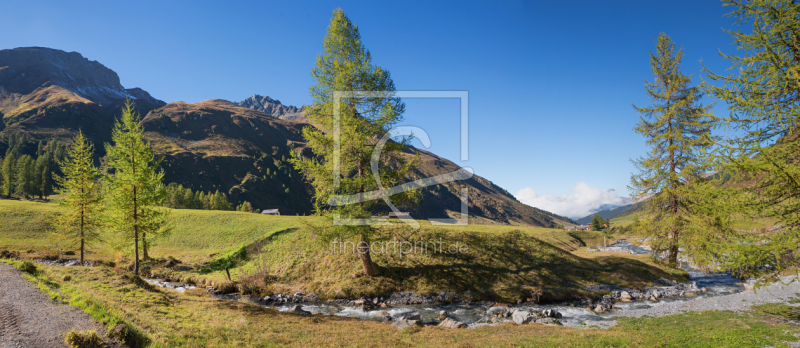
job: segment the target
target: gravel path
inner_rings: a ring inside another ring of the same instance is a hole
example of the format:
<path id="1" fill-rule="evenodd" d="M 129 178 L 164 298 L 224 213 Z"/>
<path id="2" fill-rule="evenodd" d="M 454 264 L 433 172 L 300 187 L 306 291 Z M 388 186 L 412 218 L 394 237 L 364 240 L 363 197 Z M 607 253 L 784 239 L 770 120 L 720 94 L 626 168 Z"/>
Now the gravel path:
<path id="1" fill-rule="evenodd" d="M 82 312 L 75 307 L 56 303 L 40 290 L 32 283 L 22 277 L 19 270 L 8 265 L 0 263 L 0 348 L 6 348 L 67 347 L 62 335 L 72 329 L 78 330 L 95 329 L 100 336 L 105 336 L 106 331 L 103 326 L 93 321 L 89 315 Z M 122 344 L 108 341 L 105 343 L 112 347 Z"/>
<path id="2" fill-rule="evenodd" d="M 800 298 L 800 281 L 790 282 L 794 277 L 784 277 L 781 282 L 774 283 L 766 287 L 760 288 L 757 291 L 749 290 L 733 294 L 696 299 L 687 301 L 667 302 L 654 303 L 651 308 L 619 311 L 616 315 L 622 317 L 637 317 L 648 316 L 657 317 L 693 311 L 719 310 L 742 311 L 747 310 L 752 306 L 767 303 L 785 302 L 793 297 Z"/>

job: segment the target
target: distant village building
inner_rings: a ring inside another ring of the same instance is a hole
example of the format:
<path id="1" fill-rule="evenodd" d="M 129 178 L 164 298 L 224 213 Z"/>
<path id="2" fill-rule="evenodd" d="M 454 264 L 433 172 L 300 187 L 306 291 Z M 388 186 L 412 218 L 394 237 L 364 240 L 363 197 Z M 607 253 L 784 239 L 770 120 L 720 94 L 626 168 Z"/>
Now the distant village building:
<path id="1" fill-rule="evenodd" d="M 278 216 L 280 215 L 279 209 L 266 209 L 261 212 L 261 214 L 267 215 L 271 215 Z"/>

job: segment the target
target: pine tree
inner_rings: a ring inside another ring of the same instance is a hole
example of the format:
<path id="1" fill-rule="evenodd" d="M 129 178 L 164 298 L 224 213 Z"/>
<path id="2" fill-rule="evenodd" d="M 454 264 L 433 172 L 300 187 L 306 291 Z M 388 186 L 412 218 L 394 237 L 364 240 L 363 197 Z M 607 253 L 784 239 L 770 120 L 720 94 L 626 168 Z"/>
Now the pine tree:
<path id="1" fill-rule="evenodd" d="M 15 169 L 16 163 L 14 155 L 9 151 L 6 155 L 3 161 L 2 170 L 2 175 L 4 179 L 2 188 L 2 192 L 6 197 L 10 197 L 13 192 L 14 188 L 15 177 L 16 177 L 14 169 Z"/>
<path id="2" fill-rule="evenodd" d="M 66 208 L 66 212 L 58 216 L 57 220 L 61 228 L 65 229 L 68 235 L 73 235 L 72 240 L 77 240 L 80 248 L 80 262 L 84 264 L 85 247 L 87 243 L 97 240 L 98 234 L 96 230 L 101 224 L 101 186 L 99 178 L 100 174 L 93 161 L 94 147 L 87 140 L 80 130 L 74 139 L 65 159 L 59 163 L 63 176 L 56 176 L 55 180 L 60 186 L 59 192 L 64 196 L 60 204 Z"/>
<path id="3" fill-rule="evenodd" d="M 799 256 L 796 251 L 800 246 L 800 203 L 796 196 L 800 189 L 800 1 L 729 0 L 723 2 L 735 9 L 728 15 L 735 18 L 735 25 L 744 26 L 745 30 L 726 30 L 739 50 L 739 54 L 720 54 L 732 63 L 731 70 L 736 74 L 719 75 L 705 69 L 709 79 L 718 83 L 706 86 L 709 93 L 725 102 L 729 106 L 730 114 L 723 120 L 741 136 L 720 144 L 715 163 L 724 169 L 721 177 L 731 177 L 748 183 L 722 192 L 715 192 L 717 199 L 709 202 L 708 211 L 717 212 L 713 222 L 717 229 L 716 233 L 705 240 L 703 246 L 714 255 L 721 268 L 735 269 L 744 276 L 757 276 L 766 273 L 776 274 L 797 265 Z M 750 217 L 775 219 L 786 227 L 769 233 L 755 234 L 731 229 L 729 217 L 722 215 L 729 212 Z M 736 195 L 731 194 L 730 190 L 736 190 Z"/>
<path id="4" fill-rule="evenodd" d="M 315 191 L 315 205 L 317 212 L 348 219 L 367 219 L 371 217 L 371 208 L 383 202 L 371 201 L 341 206 L 327 206 L 332 195 L 352 195 L 377 189 L 370 166 L 372 151 L 377 141 L 374 136 L 386 134 L 391 127 L 401 121 L 405 106 L 398 98 L 344 98 L 339 105 L 341 143 L 341 156 L 334 160 L 334 91 L 396 91 L 395 87 L 388 71 L 372 64 L 371 56 L 362 43 L 358 29 L 339 8 L 334 12 L 323 43 L 323 51 L 317 58 L 312 74 L 315 83 L 310 89 L 314 104 L 308 109 L 308 117 L 320 128 L 309 127 L 303 128 L 303 136 L 318 157 L 313 159 L 301 159 L 292 151 L 292 163 L 309 180 Z M 406 138 L 400 141 L 387 143 L 379 158 L 381 166 L 380 177 L 385 187 L 391 187 L 407 176 L 415 165 L 417 158 L 407 162 L 400 152 L 406 145 Z M 371 258 L 368 241 L 378 230 L 372 226 L 335 225 L 331 228 L 319 229 L 323 239 L 358 237 L 363 270 L 367 276 L 375 276 L 379 272 Z M 394 202 L 418 196 L 417 190 L 390 197 Z M 340 186 L 334 187 L 334 161 L 339 161 Z M 279 168 L 285 159 L 283 155 Z"/>
<path id="5" fill-rule="evenodd" d="M 17 161 L 15 171 L 16 175 L 15 180 L 15 188 L 17 193 L 27 198 L 34 191 L 35 183 L 35 167 L 33 159 L 28 155 L 22 155 Z"/>
<path id="6" fill-rule="evenodd" d="M 645 89 L 655 104 L 648 107 L 634 107 L 642 116 L 634 130 L 644 136 L 651 150 L 645 157 L 632 161 L 640 173 L 632 175 L 630 188 L 638 199 L 650 196 L 647 202 L 647 220 L 642 230 L 652 238 L 651 242 L 655 252 L 669 251 L 669 263 L 676 266 L 682 231 L 687 227 L 692 210 L 687 199 L 693 183 L 699 181 L 704 168 L 699 158 L 701 150 L 707 147 L 711 141 L 710 131 L 713 125 L 713 117 L 709 111 L 711 105 L 704 106 L 699 103 L 703 92 L 697 87 L 690 87 L 691 77 L 681 74 L 679 67 L 683 54 L 682 50 L 675 51 L 675 46 L 666 34 L 661 33 L 656 41 L 656 52 L 650 54 L 651 69 L 655 76 L 655 83 L 645 83 Z"/>
<path id="7" fill-rule="evenodd" d="M 147 261 L 147 236 L 165 232 L 165 224 L 168 211 L 160 207 L 167 194 L 162 179 L 164 174 L 159 168 L 160 160 L 156 159 L 155 155 L 149 143 L 144 140 L 139 114 L 135 112 L 132 102 L 128 100 L 122 110 L 122 118 L 116 121 L 112 134 L 113 144 L 105 144 L 110 174 L 106 176 L 107 188 L 105 195 L 109 204 L 109 220 L 112 226 L 125 237 L 126 241 L 132 241 L 134 250 L 134 274 L 139 274 L 139 242 L 142 242 L 143 259 Z"/>

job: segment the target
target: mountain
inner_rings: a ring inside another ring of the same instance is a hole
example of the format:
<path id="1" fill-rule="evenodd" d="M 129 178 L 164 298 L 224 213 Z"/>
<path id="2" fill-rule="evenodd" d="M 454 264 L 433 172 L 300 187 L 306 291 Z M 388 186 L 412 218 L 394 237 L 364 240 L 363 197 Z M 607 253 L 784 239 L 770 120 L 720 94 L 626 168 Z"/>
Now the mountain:
<path id="1" fill-rule="evenodd" d="M 104 154 L 103 142 L 109 142 L 114 122 L 126 98 L 132 99 L 143 118 L 145 136 L 164 159 L 165 182 L 180 183 L 195 190 L 226 192 L 235 204 L 247 200 L 258 209 L 280 208 L 283 214 L 308 214 L 312 212 L 312 191 L 310 186 L 287 161 L 293 152 L 309 158 L 314 155 L 301 136 L 302 127 L 310 127 L 301 108 L 284 105 L 276 99 L 255 95 L 239 103 L 216 99 L 195 103 L 177 102 L 166 104 L 138 88 L 126 89 L 120 84 L 118 75 L 98 62 L 89 60 L 77 53 L 37 47 L 0 50 L 0 154 L 4 154 L 8 146 L 3 140 L 8 133 L 23 133 L 33 140 L 23 151 L 30 154 L 36 153 L 35 141 L 48 141 L 53 138 L 67 144 L 80 128 L 95 145 L 101 158 Z M 413 218 L 435 218 L 460 217 L 460 187 L 468 186 L 470 223 L 496 223 L 550 227 L 574 222 L 570 219 L 522 204 L 506 191 L 485 178 L 475 175 L 471 179 L 424 188 L 421 206 L 409 210 Z M 421 163 L 416 176 L 426 177 L 453 172 L 459 168 L 455 163 L 426 151 L 408 147 L 407 157 L 419 152 Z"/>
<path id="2" fill-rule="evenodd" d="M 304 113 L 304 107 L 299 108 L 292 106 L 283 105 L 279 100 L 270 98 L 269 96 L 262 96 L 255 94 L 238 103 L 241 106 L 262 112 L 268 115 L 281 119 L 308 123 L 308 119 Z"/>
<path id="3" fill-rule="evenodd" d="M 586 224 L 591 223 L 592 219 L 594 215 L 599 214 L 602 218 L 607 219 L 612 219 L 619 216 L 632 212 L 639 211 L 643 208 L 644 201 L 641 201 L 633 203 L 627 205 L 615 207 L 610 209 L 605 209 L 591 214 L 585 217 L 574 220 L 579 224 Z"/>
<path id="4" fill-rule="evenodd" d="M 13 132 L 26 132 L 38 141 L 54 137 L 66 142 L 80 127 L 89 136 L 105 141 L 110 140 L 110 131 L 115 116 L 126 98 L 134 100 L 142 114 L 166 104 L 162 101 L 154 98 L 147 92 L 139 88 L 125 89 L 120 83 L 119 77 L 115 72 L 96 61 L 88 60 L 78 53 L 39 47 L 26 47 L 0 50 L 0 126 L 0 131 Z"/>
<path id="5" fill-rule="evenodd" d="M 215 99 L 197 103 L 172 103 L 149 112 L 143 121 L 146 136 L 158 153 L 164 155 L 165 181 L 179 182 L 194 189 L 209 191 L 219 190 L 229 193 L 231 199 L 238 202 L 246 200 L 259 209 L 278 208 L 289 214 L 308 214 L 312 212 L 311 200 L 313 195 L 311 188 L 287 161 L 293 152 L 309 157 L 314 155 L 301 136 L 301 130 L 310 124 L 277 118 L 231 102 Z M 437 218 L 458 217 L 460 213 L 460 186 L 468 186 L 470 216 L 473 222 L 541 226 L 551 227 L 558 224 L 571 223 L 569 219 L 521 204 L 508 192 L 480 176 L 474 176 L 466 181 L 449 183 L 423 189 L 422 205 L 410 211 L 413 218 Z M 406 153 L 410 156 L 419 151 L 421 162 L 417 176 L 427 177 L 448 173 L 460 168 L 454 163 L 423 150 L 409 148 Z"/>

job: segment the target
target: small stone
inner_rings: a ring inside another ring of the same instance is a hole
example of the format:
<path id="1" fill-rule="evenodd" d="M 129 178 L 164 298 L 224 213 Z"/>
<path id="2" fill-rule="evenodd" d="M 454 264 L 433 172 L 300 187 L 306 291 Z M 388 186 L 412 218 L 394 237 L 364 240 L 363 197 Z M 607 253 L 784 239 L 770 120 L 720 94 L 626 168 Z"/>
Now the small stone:
<path id="1" fill-rule="evenodd" d="M 381 303 L 380 306 L 380 308 L 388 308 L 388 305 L 385 303 Z"/>
<path id="2" fill-rule="evenodd" d="M 704 287 L 699 290 L 704 293 L 707 292 L 707 289 Z"/>
<path id="3" fill-rule="evenodd" d="M 393 323 L 392 326 L 397 328 L 400 330 L 402 330 L 409 327 L 416 326 L 421 326 L 421 322 L 418 320 L 408 320 L 402 319 L 404 320 L 399 320 Z"/>
<path id="4" fill-rule="evenodd" d="M 549 318 L 551 317 L 538 319 L 535 322 L 535 323 L 547 325 L 561 325 L 560 321 L 554 318 Z"/>
<path id="5" fill-rule="evenodd" d="M 495 323 L 494 324 L 501 322 L 500 321 L 497 317 L 493 317 L 490 319 L 491 323 Z"/>
<path id="6" fill-rule="evenodd" d="M 444 328 L 456 329 L 457 328 L 466 328 L 467 324 L 454 320 L 451 318 L 446 318 L 438 325 Z"/>
<path id="7" fill-rule="evenodd" d="M 596 312 L 600 313 L 605 312 L 605 307 L 601 306 L 603 305 L 598 304 L 593 310 Z"/>

